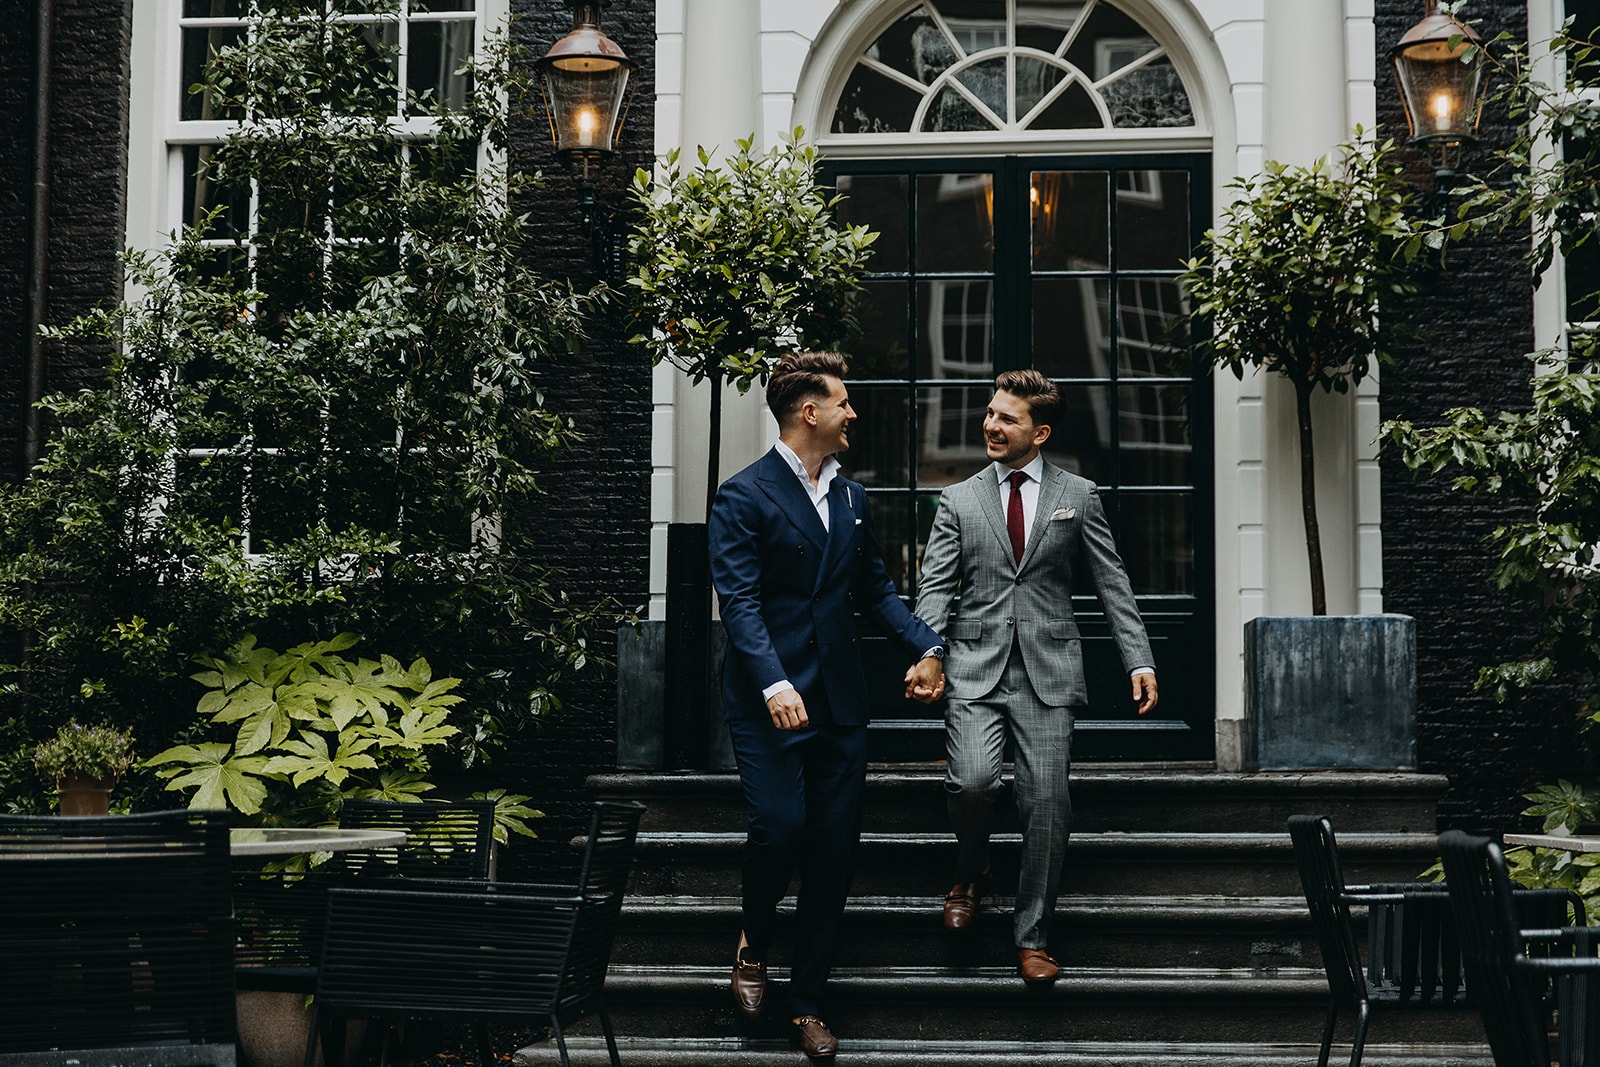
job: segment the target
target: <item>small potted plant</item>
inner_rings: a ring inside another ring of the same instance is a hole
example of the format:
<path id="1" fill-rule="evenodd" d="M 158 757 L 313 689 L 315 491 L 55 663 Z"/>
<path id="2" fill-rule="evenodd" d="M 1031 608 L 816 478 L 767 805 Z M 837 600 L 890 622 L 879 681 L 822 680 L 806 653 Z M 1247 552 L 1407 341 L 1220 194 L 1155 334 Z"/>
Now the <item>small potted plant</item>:
<path id="1" fill-rule="evenodd" d="M 99 725 L 84 726 L 73 720 L 58 730 L 54 737 L 39 744 L 34 751 L 34 764 L 43 778 L 54 783 L 58 791 L 61 816 L 107 815 L 111 790 L 132 765 L 134 760 L 131 733 L 111 726 Z"/>

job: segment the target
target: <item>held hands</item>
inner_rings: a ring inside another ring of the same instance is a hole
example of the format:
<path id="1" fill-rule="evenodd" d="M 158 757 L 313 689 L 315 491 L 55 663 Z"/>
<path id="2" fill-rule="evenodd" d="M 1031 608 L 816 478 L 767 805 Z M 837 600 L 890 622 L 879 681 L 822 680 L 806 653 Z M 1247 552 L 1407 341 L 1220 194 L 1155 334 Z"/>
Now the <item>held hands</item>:
<path id="1" fill-rule="evenodd" d="M 905 676 L 906 689 L 905 696 L 926 704 L 931 703 L 944 695 L 945 683 L 942 660 L 936 656 L 927 656 L 909 668 Z"/>
<path id="2" fill-rule="evenodd" d="M 779 730 L 794 730 L 808 725 L 809 721 L 804 702 L 797 690 L 790 688 L 777 693 L 767 700 L 767 708 L 774 724 Z"/>
<path id="3" fill-rule="evenodd" d="M 1153 709 L 1158 702 L 1157 683 L 1155 674 L 1149 673 L 1141 673 L 1132 676 L 1132 692 L 1133 698 L 1138 704 L 1138 714 L 1143 715 Z"/>

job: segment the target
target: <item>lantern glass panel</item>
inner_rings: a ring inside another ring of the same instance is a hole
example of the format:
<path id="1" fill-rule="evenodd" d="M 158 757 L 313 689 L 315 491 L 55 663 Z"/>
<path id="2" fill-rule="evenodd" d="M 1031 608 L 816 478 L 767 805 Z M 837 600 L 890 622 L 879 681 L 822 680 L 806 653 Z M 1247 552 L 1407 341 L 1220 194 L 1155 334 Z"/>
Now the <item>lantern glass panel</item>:
<path id="1" fill-rule="evenodd" d="M 1484 73 L 1483 65 L 1478 62 L 1462 63 L 1444 41 L 1433 41 L 1411 46 L 1395 56 L 1394 67 L 1414 140 L 1459 140 L 1473 136 L 1481 110 L 1478 105 Z"/>
<path id="2" fill-rule="evenodd" d="M 544 72 L 544 90 L 557 150 L 563 152 L 611 152 L 621 123 L 631 70 L 624 64 L 575 58 L 555 62 Z"/>

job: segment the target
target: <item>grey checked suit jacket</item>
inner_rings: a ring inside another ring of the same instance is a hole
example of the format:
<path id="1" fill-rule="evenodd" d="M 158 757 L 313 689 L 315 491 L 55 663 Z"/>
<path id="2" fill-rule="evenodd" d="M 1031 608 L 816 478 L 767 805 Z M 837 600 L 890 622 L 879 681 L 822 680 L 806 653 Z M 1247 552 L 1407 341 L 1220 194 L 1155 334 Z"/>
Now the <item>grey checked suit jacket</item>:
<path id="1" fill-rule="evenodd" d="M 943 490 L 923 560 L 915 614 L 945 638 L 947 695 L 972 700 L 986 695 L 999 681 L 1009 655 L 1015 629 L 1032 687 L 1047 706 L 1077 706 L 1087 704 L 1080 637 L 1071 601 L 1075 565 L 1087 568 L 1085 592 L 1091 587 L 1101 600 L 1126 669 L 1155 665 L 1143 625 L 1094 483 L 1045 463 L 1033 527 L 1020 565 L 1014 561 L 992 463 L 986 465 L 974 476 Z"/>

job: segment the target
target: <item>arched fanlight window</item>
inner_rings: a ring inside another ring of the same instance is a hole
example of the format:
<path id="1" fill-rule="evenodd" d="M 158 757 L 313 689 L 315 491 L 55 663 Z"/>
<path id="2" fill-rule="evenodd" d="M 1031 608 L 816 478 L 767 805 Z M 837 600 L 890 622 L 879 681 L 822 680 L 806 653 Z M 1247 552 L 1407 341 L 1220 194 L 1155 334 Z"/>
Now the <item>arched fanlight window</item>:
<path id="1" fill-rule="evenodd" d="M 829 125 L 834 134 L 1001 132 L 1194 127 L 1192 99 L 1169 55 L 1140 23 L 1109 0 L 1051 3 L 1022 0 L 923 0 L 884 30 L 859 58 L 844 85 Z"/>

